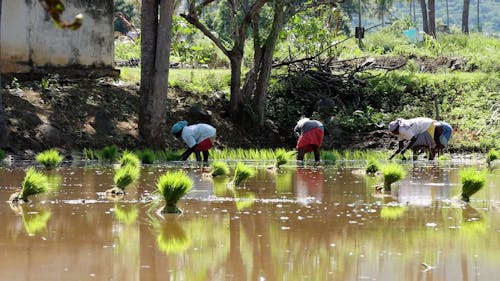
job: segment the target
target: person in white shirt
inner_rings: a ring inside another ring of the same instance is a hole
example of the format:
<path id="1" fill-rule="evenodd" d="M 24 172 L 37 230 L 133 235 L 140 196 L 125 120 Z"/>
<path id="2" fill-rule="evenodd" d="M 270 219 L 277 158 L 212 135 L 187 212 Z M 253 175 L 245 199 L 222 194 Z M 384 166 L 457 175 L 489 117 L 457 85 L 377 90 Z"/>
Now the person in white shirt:
<path id="1" fill-rule="evenodd" d="M 207 124 L 201 123 L 190 125 L 189 126 L 187 121 L 179 121 L 172 126 L 171 131 L 176 137 L 181 139 L 189 147 L 180 157 L 182 161 L 186 160 L 194 151 L 197 162 L 201 162 L 201 152 L 203 155 L 203 162 L 207 163 L 209 158 L 209 149 L 213 147 L 213 142 L 216 136 L 216 129 L 212 126 Z"/>
<path id="2" fill-rule="evenodd" d="M 434 139 L 434 133 L 436 124 L 434 120 L 426 117 L 419 117 L 417 118 L 407 119 L 399 118 L 389 123 L 389 131 L 398 137 L 398 150 L 388 159 L 391 159 L 399 153 L 404 154 L 405 151 L 409 149 L 413 149 L 413 158 L 419 157 L 417 152 L 421 149 L 428 149 L 429 153 L 429 160 L 433 160 L 436 153 L 436 143 Z M 405 147 L 405 141 L 410 141 Z"/>

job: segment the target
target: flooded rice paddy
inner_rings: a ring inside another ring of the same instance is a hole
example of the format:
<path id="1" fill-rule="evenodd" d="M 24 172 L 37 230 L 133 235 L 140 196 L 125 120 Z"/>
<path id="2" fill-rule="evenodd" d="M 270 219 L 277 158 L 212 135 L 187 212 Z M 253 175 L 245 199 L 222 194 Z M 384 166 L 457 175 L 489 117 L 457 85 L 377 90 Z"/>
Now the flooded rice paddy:
<path id="1" fill-rule="evenodd" d="M 461 192 L 458 170 L 466 164 L 415 162 L 406 164 L 407 177 L 394 185 L 389 194 L 376 193 L 374 186 L 382 182 L 380 178 L 369 177 L 360 173 L 364 163 L 350 163 L 316 169 L 285 166 L 278 171 L 268 170 L 262 165 L 256 165 L 257 175 L 235 189 L 230 188 L 231 175 L 217 179 L 193 169 L 185 169 L 196 185 L 177 205 L 184 211 L 181 215 L 162 215 L 158 212 L 164 205 L 156 193 L 155 183 L 160 174 L 177 167 L 162 165 L 142 168 L 140 182 L 128 191 L 124 198 L 117 200 L 105 197 L 104 191 L 113 187 L 113 169 L 109 167 L 67 167 L 48 172 L 60 185 L 57 191 L 31 198 L 32 202 L 15 207 L 6 202 L 19 187 L 26 171 L 21 168 L 0 167 L 0 249 L 0 280 L 208 280 L 496 280 L 500 274 L 500 171 L 488 170 L 486 187 L 472 197 L 470 205 L 464 206 L 453 198 Z"/>

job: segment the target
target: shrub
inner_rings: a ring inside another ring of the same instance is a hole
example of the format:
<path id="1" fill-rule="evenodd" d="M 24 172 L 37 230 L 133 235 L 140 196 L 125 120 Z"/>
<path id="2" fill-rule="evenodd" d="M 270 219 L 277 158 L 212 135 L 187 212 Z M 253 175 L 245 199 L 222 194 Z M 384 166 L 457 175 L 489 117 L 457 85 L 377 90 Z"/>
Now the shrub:
<path id="1" fill-rule="evenodd" d="M 485 185 L 486 181 L 486 176 L 485 172 L 479 172 L 474 169 L 470 168 L 465 168 L 467 169 L 463 169 L 459 172 L 462 185 L 462 200 L 466 202 L 470 202 L 470 197 L 481 189 Z"/>
<path id="2" fill-rule="evenodd" d="M 162 213 L 181 213 L 180 209 L 176 206 L 177 202 L 191 189 L 194 183 L 184 171 L 179 171 L 175 172 L 167 172 L 161 176 L 158 180 L 156 185 L 160 193 L 163 197 L 167 205 L 163 208 Z"/>
<path id="3" fill-rule="evenodd" d="M 54 149 L 49 149 L 37 154 L 36 157 L 36 161 L 47 169 L 52 169 L 58 166 L 62 161 L 64 157 L 60 155 L 58 151 Z"/>
<path id="4" fill-rule="evenodd" d="M 400 164 L 395 163 L 391 163 L 382 167 L 381 171 L 382 171 L 384 179 L 384 190 L 386 191 L 390 191 L 391 189 L 391 185 L 395 182 L 399 181 L 400 180 L 406 176 L 406 173 L 404 169 Z"/>

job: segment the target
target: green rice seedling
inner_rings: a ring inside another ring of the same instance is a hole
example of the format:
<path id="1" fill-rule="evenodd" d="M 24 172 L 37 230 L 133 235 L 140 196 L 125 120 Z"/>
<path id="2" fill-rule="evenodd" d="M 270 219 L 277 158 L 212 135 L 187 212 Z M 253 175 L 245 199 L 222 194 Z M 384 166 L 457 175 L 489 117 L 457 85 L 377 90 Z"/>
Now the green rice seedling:
<path id="1" fill-rule="evenodd" d="M 470 202 L 470 197 L 481 189 L 485 185 L 486 181 L 486 176 L 485 172 L 479 172 L 474 169 L 470 168 L 461 169 L 459 173 L 462 186 L 462 191 L 461 198 L 462 196 L 462 201 L 466 202 Z"/>
<path id="2" fill-rule="evenodd" d="M 162 213 L 181 213 L 181 210 L 176 206 L 178 201 L 191 189 L 194 184 L 193 180 L 183 171 L 178 171 L 174 172 L 166 172 L 165 174 L 161 175 L 156 184 L 157 187 L 160 193 L 163 197 L 166 203 L 165 207 L 162 209 Z"/>
<path id="3" fill-rule="evenodd" d="M 140 159 L 143 164 L 153 164 L 156 160 L 156 156 L 154 151 L 150 149 L 146 148 L 138 155 L 140 155 Z"/>
<path id="4" fill-rule="evenodd" d="M 373 175 L 379 171 L 380 170 L 380 166 L 379 162 L 375 159 L 371 158 L 373 159 L 369 159 L 365 167 L 365 170 L 367 174 Z"/>
<path id="5" fill-rule="evenodd" d="M 443 155 L 438 156 L 438 161 L 447 161 L 451 160 L 450 156 L 446 154 L 441 154 Z"/>
<path id="6" fill-rule="evenodd" d="M 182 155 L 182 152 L 177 150 L 163 150 L 161 151 L 157 151 L 155 154 L 155 158 L 162 161 L 174 161 L 179 160 L 181 155 Z"/>
<path id="7" fill-rule="evenodd" d="M 233 180 L 233 185 L 235 186 L 239 186 L 241 182 L 253 176 L 254 176 L 255 172 L 254 173 L 253 169 L 241 162 L 238 162 L 235 169 L 235 172 Z"/>
<path id="8" fill-rule="evenodd" d="M 337 154 L 333 151 L 321 151 L 321 158 L 325 163 L 334 164 L 337 160 Z"/>
<path id="9" fill-rule="evenodd" d="M 127 225 L 129 225 L 133 223 L 137 220 L 138 216 L 138 208 L 134 206 L 130 207 L 132 208 L 126 209 L 119 206 L 121 205 L 115 204 L 114 211 L 114 213 L 117 219 L 121 222 Z"/>
<path id="10" fill-rule="evenodd" d="M 106 162 L 111 162 L 111 163 L 115 162 L 118 157 L 118 150 L 117 146 L 113 144 L 114 145 L 104 147 L 101 151 L 98 152 L 98 156 L 99 160 Z"/>
<path id="11" fill-rule="evenodd" d="M 494 149 L 490 149 L 486 155 L 486 161 L 489 167 L 490 165 L 491 167 L 491 163 L 496 160 L 500 158 L 500 152 Z"/>
<path id="12" fill-rule="evenodd" d="M 384 184 L 384 190 L 386 191 L 390 191 L 391 189 L 391 185 L 395 182 L 399 181 L 400 180 L 406 176 L 406 172 L 403 167 L 399 164 L 395 163 L 391 163 L 386 165 L 385 165 L 381 168 L 382 174 L 383 172 Z"/>
<path id="13" fill-rule="evenodd" d="M 96 159 L 98 158 L 96 153 L 93 149 L 87 148 L 83 148 L 83 157 L 85 161 L 97 160 Z"/>
<path id="14" fill-rule="evenodd" d="M 123 192 L 125 191 L 125 188 L 134 183 L 139 179 L 140 171 L 139 167 L 136 167 L 132 165 L 126 165 L 122 167 L 115 171 L 114 177 L 113 179 L 116 186 Z"/>
<path id="15" fill-rule="evenodd" d="M 229 167 L 228 167 L 227 163 L 219 161 L 214 161 L 212 165 L 212 176 L 215 177 L 219 176 L 220 175 L 225 175 L 229 173 Z"/>
<path id="16" fill-rule="evenodd" d="M 283 165 L 287 163 L 290 158 L 290 156 L 287 152 L 283 150 L 280 150 L 276 152 L 276 158 L 275 167 L 279 169 L 281 165 Z"/>
<path id="17" fill-rule="evenodd" d="M 30 166 L 27 171 L 21 186 L 21 190 L 19 191 L 17 196 L 17 200 L 22 200 L 28 203 L 29 196 L 37 195 L 46 192 L 49 188 L 49 182 L 47 176 Z"/>
<path id="18" fill-rule="evenodd" d="M 44 151 L 37 154 L 35 158 L 38 163 L 42 165 L 47 169 L 53 169 L 59 165 L 62 161 L 64 157 L 60 155 L 58 151 L 55 149 L 50 149 Z"/>
<path id="19" fill-rule="evenodd" d="M 139 168 L 141 163 L 139 157 L 134 153 L 127 150 L 125 150 L 122 155 L 119 162 L 121 167 L 131 165 L 131 166 Z"/>

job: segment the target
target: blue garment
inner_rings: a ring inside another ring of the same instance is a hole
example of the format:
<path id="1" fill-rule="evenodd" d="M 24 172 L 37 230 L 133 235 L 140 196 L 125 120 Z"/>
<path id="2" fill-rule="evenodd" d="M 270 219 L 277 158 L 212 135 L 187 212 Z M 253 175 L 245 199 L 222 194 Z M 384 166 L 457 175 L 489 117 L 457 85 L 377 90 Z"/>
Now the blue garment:
<path id="1" fill-rule="evenodd" d="M 452 134 L 452 129 L 451 125 L 445 122 L 441 121 L 440 121 L 443 131 L 440 137 L 439 136 L 440 142 L 443 146 L 447 146 L 447 145 Z"/>

